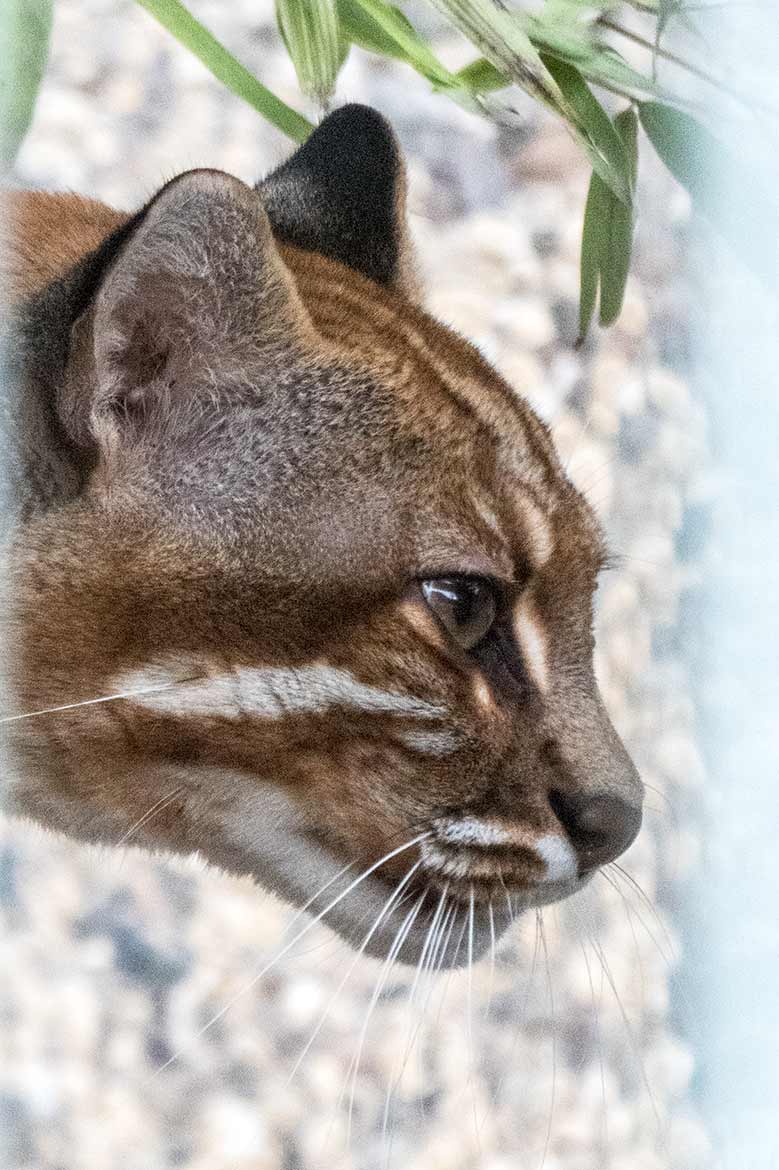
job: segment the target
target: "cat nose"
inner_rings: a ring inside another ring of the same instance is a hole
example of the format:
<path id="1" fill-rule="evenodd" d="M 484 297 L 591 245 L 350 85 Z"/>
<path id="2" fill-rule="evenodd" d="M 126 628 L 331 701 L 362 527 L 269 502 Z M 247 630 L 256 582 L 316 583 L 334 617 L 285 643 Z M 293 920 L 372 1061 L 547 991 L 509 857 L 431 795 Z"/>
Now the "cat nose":
<path id="1" fill-rule="evenodd" d="M 549 795 L 551 807 L 564 828 L 577 854 L 580 874 L 585 874 L 615 859 L 626 850 L 638 834 L 642 819 L 642 808 L 612 794 L 591 795 L 580 793 L 572 794 L 553 789 Z"/>

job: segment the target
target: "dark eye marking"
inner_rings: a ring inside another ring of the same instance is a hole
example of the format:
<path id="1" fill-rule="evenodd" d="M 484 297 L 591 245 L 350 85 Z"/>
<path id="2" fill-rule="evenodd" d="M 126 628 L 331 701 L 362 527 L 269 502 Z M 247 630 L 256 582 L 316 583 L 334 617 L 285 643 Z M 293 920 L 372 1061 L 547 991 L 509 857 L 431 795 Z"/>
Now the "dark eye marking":
<path id="1" fill-rule="evenodd" d="M 422 592 L 427 604 L 453 639 L 466 651 L 474 650 L 487 636 L 495 623 L 498 611 L 498 588 L 495 583 L 485 578 L 470 576 L 453 576 L 423 580 L 421 584 Z"/>

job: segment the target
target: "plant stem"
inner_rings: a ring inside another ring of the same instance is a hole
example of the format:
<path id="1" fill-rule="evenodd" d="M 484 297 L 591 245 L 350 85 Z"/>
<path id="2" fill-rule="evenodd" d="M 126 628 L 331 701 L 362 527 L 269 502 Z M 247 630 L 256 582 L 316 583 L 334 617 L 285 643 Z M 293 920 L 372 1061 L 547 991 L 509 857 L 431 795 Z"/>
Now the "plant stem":
<path id="1" fill-rule="evenodd" d="M 195 18 L 179 0 L 136 0 L 144 8 L 184 46 L 192 52 L 218 80 L 253 107 L 268 121 L 292 139 L 300 143 L 304 142 L 313 128 L 306 118 L 287 105 L 268 89 L 247 69 Z"/>
<path id="2" fill-rule="evenodd" d="M 721 80 L 701 68 L 666 50 L 639 34 L 618 24 L 607 17 L 603 16 L 597 22 L 602 26 L 629 39 L 660 57 L 682 68 L 702 80 L 719 88 L 725 88 Z"/>
<path id="3" fill-rule="evenodd" d="M 777 108 L 769 103 L 758 101 L 754 94 L 750 95 L 744 93 L 698 66 L 658 46 L 641 35 L 614 22 L 604 16 L 599 19 L 599 24 L 623 36 L 673 64 L 684 69 L 692 75 L 712 85 L 741 103 L 752 108 L 758 107 L 765 111 L 773 114 L 777 113 Z"/>

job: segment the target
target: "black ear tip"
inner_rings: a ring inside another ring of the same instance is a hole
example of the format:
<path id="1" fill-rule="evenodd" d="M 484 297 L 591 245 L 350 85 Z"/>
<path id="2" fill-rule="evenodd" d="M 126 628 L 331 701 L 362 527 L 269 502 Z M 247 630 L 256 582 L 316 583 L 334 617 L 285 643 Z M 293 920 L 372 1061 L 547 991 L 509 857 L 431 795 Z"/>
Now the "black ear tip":
<path id="1" fill-rule="evenodd" d="M 388 172 L 396 171 L 400 163 L 400 150 L 392 127 L 385 117 L 373 108 L 359 104 L 348 104 L 333 111 L 317 126 L 301 149 L 303 153 L 311 155 L 321 152 L 329 158 L 331 168 L 353 167 L 368 164 L 371 170 Z"/>
<path id="2" fill-rule="evenodd" d="M 334 110 L 325 117 L 313 133 L 336 130 L 340 133 L 349 133 L 359 137 L 365 136 L 370 138 L 383 137 L 395 142 L 395 135 L 389 122 L 381 113 L 372 107 L 357 103 L 349 103 Z"/>
<path id="3" fill-rule="evenodd" d="M 404 170 L 399 147 L 388 121 L 373 108 L 357 104 L 341 106 L 329 114 L 292 156 L 258 186 L 267 213 L 277 238 L 344 263 L 379 283 L 390 284 L 397 277 L 403 224 Z"/>

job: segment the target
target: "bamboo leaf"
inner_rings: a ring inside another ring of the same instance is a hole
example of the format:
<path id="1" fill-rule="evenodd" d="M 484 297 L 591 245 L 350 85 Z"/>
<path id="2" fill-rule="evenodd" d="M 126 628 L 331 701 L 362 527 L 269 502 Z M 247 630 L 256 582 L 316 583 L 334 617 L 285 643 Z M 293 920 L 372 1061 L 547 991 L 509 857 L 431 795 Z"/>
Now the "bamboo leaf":
<path id="1" fill-rule="evenodd" d="M 599 291 L 602 257 L 606 250 L 608 238 L 608 204 L 613 195 L 597 173 L 593 171 L 585 207 L 582 237 L 580 271 L 579 344 L 586 338 L 594 312 Z"/>
<path id="2" fill-rule="evenodd" d="M 627 177 L 628 169 L 623 145 L 608 116 L 589 90 L 579 71 L 574 65 L 538 51 L 522 27 L 519 14 L 499 6 L 492 0 L 431 0 L 481 51 L 499 75 L 505 75 L 565 119 L 590 159 L 595 170 L 620 199 L 629 204 L 633 198 Z"/>
<path id="3" fill-rule="evenodd" d="M 659 47 L 660 39 L 669 21 L 674 14 L 683 10 L 683 3 L 679 0 L 658 0 L 657 7 L 656 46 Z"/>
<path id="4" fill-rule="evenodd" d="M 508 77 L 488 61 L 482 57 L 460 70 L 456 75 L 457 79 L 466 87 L 476 93 L 484 93 L 499 90 L 510 85 L 512 81 Z"/>
<path id="5" fill-rule="evenodd" d="M 618 52 L 611 47 L 604 45 L 597 54 L 579 63 L 579 67 L 590 82 L 637 100 L 656 98 L 664 96 L 664 92 L 654 79 L 646 76 L 631 67 Z"/>
<path id="6" fill-rule="evenodd" d="M 600 292 L 600 322 L 604 327 L 612 324 L 621 313 L 631 257 L 634 220 L 633 207 L 617 200 L 612 197 L 608 210 L 607 245 L 601 259 Z M 632 107 L 621 112 L 615 119 L 615 125 L 623 141 L 629 162 L 631 186 L 635 185 L 637 162 L 637 142 L 638 118 Z"/>
<path id="7" fill-rule="evenodd" d="M 639 114 L 642 125 L 659 156 L 677 180 L 686 188 L 702 208 L 714 204 L 718 173 L 731 163 L 726 150 L 703 125 L 690 115 L 662 103 L 646 102 L 639 105 Z"/>
<path id="8" fill-rule="evenodd" d="M 279 29 L 296 71 L 301 89 L 306 95 L 323 104 L 332 96 L 343 59 L 336 0 L 317 0 L 316 4 L 307 0 L 276 0 L 276 16 Z"/>
<path id="9" fill-rule="evenodd" d="M 36 99 L 46 66 L 52 21 L 52 0 L 2 0 L 0 7 L 0 164 L 11 165 L 32 120 Z"/>
<path id="10" fill-rule="evenodd" d="M 421 36 L 400 9 L 381 0 L 338 0 L 338 9 L 344 33 L 354 43 L 363 48 L 410 63 L 419 73 L 439 88 L 458 88 L 457 77 L 438 60 L 427 41 Z"/>
<path id="11" fill-rule="evenodd" d="M 579 342 L 583 341 L 588 331 L 599 294 L 600 306 L 599 313 L 601 325 L 606 326 L 614 322 L 621 311 L 630 263 L 633 231 L 633 208 L 616 197 L 597 172 L 593 172 L 585 209 L 581 248 Z M 634 110 L 630 108 L 617 115 L 613 124 L 624 146 L 631 189 L 635 186 L 637 167 L 637 138 L 638 120 Z"/>
<path id="12" fill-rule="evenodd" d="M 338 0 L 338 12 L 343 34 L 349 41 L 370 52 L 374 52 L 380 55 L 408 62 L 410 57 L 394 37 L 389 34 L 361 5 L 358 0 Z M 396 9 L 399 18 L 405 21 L 404 15 Z M 415 31 L 408 21 L 410 32 Z"/>
<path id="13" fill-rule="evenodd" d="M 635 190 L 638 166 L 638 118 L 635 107 L 631 106 L 617 113 L 614 119 L 614 125 L 623 143 L 628 163 L 631 189 Z"/>
<path id="14" fill-rule="evenodd" d="M 140 4 L 172 34 L 177 41 L 192 52 L 219 81 L 253 107 L 268 121 L 295 141 L 303 143 L 313 128 L 308 120 L 290 107 L 264 86 L 193 16 L 179 0 L 137 0 Z"/>
<path id="15" fill-rule="evenodd" d="M 779 268 L 779 234 L 773 229 L 776 222 L 776 193 L 769 166 L 736 158 L 706 127 L 689 114 L 660 103 L 640 103 L 639 111 L 640 122 L 661 159 L 679 183 L 687 189 L 697 210 L 703 213 L 744 260 L 773 288 Z"/>
<path id="16" fill-rule="evenodd" d="M 592 93 L 579 72 L 573 65 L 543 55 L 544 60 L 564 95 L 575 118 L 575 128 L 596 172 L 620 200 L 629 206 L 632 201 L 632 187 L 629 162 L 623 141 L 608 115 Z"/>
<path id="17" fill-rule="evenodd" d="M 588 81 L 636 98 L 649 98 L 661 96 L 653 76 L 649 77 L 632 68 L 614 48 L 604 40 L 604 26 L 599 23 L 604 14 L 619 6 L 612 0 L 600 0 L 596 3 L 583 3 L 578 0 L 547 0 L 542 9 L 534 13 L 520 12 L 517 16 L 530 39 L 542 55 L 546 54 L 576 66 Z"/>
<path id="18" fill-rule="evenodd" d="M 554 79 L 518 20 L 517 15 L 489 0 L 430 0 L 471 42 L 497 70 L 557 113 L 570 120 L 571 116 L 565 99 Z"/>

